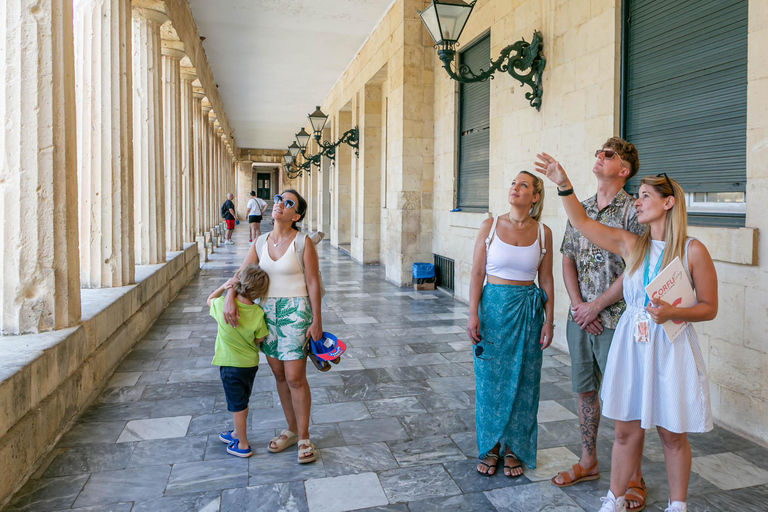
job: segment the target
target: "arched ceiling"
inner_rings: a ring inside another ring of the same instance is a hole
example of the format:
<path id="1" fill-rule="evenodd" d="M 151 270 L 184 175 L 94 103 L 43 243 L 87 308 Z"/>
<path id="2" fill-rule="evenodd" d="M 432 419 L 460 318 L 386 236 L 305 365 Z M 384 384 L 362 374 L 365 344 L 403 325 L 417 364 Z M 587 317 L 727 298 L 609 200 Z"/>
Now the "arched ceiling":
<path id="1" fill-rule="evenodd" d="M 203 45 L 238 146 L 242 148 L 284 148 L 293 140 L 293 136 L 306 121 L 306 116 L 324 99 L 394 0 L 189 0 L 200 35 L 205 37 Z"/>

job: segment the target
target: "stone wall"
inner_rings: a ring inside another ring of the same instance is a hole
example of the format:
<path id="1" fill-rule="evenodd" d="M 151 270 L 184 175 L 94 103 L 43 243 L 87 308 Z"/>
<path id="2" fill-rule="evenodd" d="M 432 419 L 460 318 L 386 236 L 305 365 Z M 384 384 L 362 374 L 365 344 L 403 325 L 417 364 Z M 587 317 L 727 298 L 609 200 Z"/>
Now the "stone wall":
<path id="1" fill-rule="evenodd" d="M 0 507 L 34 470 L 39 461 L 67 429 L 70 421 L 98 394 L 119 363 L 178 293 L 200 269 L 196 244 L 187 244 L 182 252 L 168 253 L 166 264 L 136 266 L 136 284 L 122 287 L 82 290 L 82 324 L 76 327 L 40 334 L 0 337 L 0 406 L 0 468 Z"/>

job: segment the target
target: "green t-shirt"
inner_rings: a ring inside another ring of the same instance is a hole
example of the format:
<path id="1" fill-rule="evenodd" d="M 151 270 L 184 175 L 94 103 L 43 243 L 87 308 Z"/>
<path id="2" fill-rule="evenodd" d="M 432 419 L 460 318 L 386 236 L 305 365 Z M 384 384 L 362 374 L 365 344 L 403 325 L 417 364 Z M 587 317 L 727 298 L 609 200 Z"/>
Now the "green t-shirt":
<path id="1" fill-rule="evenodd" d="M 239 367 L 247 368 L 257 366 L 259 362 L 259 354 L 258 347 L 254 340 L 265 337 L 268 333 L 263 310 L 259 305 L 247 305 L 236 301 L 240 315 L 238 327 L 234 328 L 224 321 L 223 312 L 225 294 L 211 301 L 210 314 L 217 321 L 218 329 L 215 345 L 215 354 L 212 361 L 212 365 Z"/>

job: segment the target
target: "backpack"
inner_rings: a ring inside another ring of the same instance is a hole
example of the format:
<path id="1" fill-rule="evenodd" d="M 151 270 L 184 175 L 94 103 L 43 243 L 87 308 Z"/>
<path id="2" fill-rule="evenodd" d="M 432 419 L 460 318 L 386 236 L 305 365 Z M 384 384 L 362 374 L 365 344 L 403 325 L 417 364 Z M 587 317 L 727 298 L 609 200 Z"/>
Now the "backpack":
<path id="1" fill-rule="evenodd" d="M 539 260 L 538 264 L 540 265 L 547 251 L 545 244 L 544 228 L 544 224 L 538 221 L 538 229 L 537 240 L 539 244 L 541 251 L 539 256 Z M 486 253 L 486 260 L 487 258 L 491 242 L 495 235 L 498 217 L 494 217 L 491 229 L 488 236 L 485 241 Z"/>
<path id="2" fill-rule="evenodd" d="M 226 218 L 226 214 L 228 210 L 226 207 L 226 200 L 221 206 L 221 216 L 222 218 Z"/>
<path id="3" fill-rule="evenodd" d="M 299 232 L 296 236 L 294 242 L 296 246 L 296 253 L 300 269 L 304 274 L 303 252 L 306 241 L 309 236 L 305 233 Z M 260 254 L 265 245 L 268 233 L 264 233 L 255 242 L 255 248 L 257 255 L 261 259 Z M 320 270 L 318 268 L 318 278 L 321 298 L 326 295 L 326 291 Z"/>

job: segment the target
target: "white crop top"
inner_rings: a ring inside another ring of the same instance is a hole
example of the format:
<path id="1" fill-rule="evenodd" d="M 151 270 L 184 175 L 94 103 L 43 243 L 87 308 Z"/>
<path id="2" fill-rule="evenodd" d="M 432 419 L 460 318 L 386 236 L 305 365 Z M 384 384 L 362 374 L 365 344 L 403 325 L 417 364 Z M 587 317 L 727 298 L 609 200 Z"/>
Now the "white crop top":
<path id="1" fill-rule="evenodd" d="M 496 219 L 494 219 L 494 223 L 486 243 L 487 250 L 486 255 L 486 274 L 507 280 L 520 281 L 533 281 L 536 277 L 539 265 L 546 251 L 541 246 L 543 235 L 543 224 L 539 223 L 539 228 L 537 238 L 531 246 L 516 246 L 506 243 L 495 235 Z"/>
<path id="2" fill-rule="evenodd" d="M 299 264 L 296 248 L 296 238 L 291 242 L 289 247 L 283 255 L 275 261 L 269 254 L 267 244 L 271 242 L 268 235 L 260 249 L 259 260 L 259 265 L 268 275 L 270 279 L 268 297 L 272 298 L 295 297 L 307 297 L 308 293 L 304 274 Z M 298 232 L 297 237 L 302 235 Z M 257 245 L 257 254 L 259 249 Z"/>

